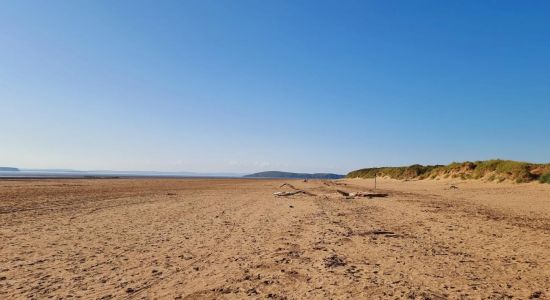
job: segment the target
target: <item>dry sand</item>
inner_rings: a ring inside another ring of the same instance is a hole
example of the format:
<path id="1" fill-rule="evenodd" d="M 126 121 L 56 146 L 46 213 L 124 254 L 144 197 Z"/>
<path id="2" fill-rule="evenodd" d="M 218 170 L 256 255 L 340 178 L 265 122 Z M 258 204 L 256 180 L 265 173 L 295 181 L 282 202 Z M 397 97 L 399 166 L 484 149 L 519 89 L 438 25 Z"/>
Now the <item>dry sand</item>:
<path id="1" fill-rule="evenodd" d="M 532 184 L 492 184 L 456 181 L 380 181 L 380 190 L 390 193 L 389 198 L 344 200 L 335 190 L 363 191 L 373 186 L 371 180 L 313 181 L 308 182 L 271 180 L 209 179 L 185 180 L 113 179 L 109 180 L 34 180 L 0 181 L 0 299 L 36 298 L 133 299 L 210 299 L 215 298 L 332 299 L 507 299 L 550 298 L 550 185 Z M 277 198 L 272 195 L 284 181 L 315 194 Z"/>

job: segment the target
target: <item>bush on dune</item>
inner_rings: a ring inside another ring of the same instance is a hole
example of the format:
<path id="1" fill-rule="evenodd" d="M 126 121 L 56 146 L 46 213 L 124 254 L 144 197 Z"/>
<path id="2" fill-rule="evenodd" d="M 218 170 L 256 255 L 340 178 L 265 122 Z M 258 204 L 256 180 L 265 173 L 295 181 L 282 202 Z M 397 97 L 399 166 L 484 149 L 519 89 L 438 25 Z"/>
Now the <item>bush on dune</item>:
<path id="1" fill-rule="evenodd" d="M 546 183 L 550 184 L 550 172 L 545 174 L 541 176 L 540 175 L 539 181 L 542 183 Z"/>
<path id="2" fill-rule="evenodd" d="M 518 183 L 523 182 L 527 182 L 531 181 L 537 177 L 535 175 L 530 173 L 531 168 L 533 164 L 522 162 L 513 161 L 505 160 L 490 160 L 486 161 L 475 162 L 477 165 L 474 172 L 476 178 L 480 178 L 488 174 L 492 173 L 503 174 L 509 176 L 517 181 Z"/>
<path id="3" fill-rule="evenodd" d="M 398 179 L 409 179 L 418 177 L 423 178 L 428 175 L 431 171 L 440 166 L 424 166 L 416 164 L 417 165 L 413 165 L 404 167 L 392 167 L 370 168 L 362 169 L 350 172 L 347 176 L 349 178 L 373 178 L 376 176 L 387 176 L 391 178 Z"/>

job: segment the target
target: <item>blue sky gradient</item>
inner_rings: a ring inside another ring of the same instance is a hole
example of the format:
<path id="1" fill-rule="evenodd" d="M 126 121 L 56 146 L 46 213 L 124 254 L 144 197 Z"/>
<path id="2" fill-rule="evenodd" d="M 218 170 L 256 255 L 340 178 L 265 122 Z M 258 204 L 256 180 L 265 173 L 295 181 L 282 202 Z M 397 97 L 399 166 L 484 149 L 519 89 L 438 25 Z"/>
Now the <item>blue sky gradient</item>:
<path id="1" fill-rule="evenodd" d="M 550 110 L 550 1 L 118 1 L 1 1 L 0 8 L 0 165 L 27 168 L 52 168 L 218 172 L 248 172 L 264 170 L 280 170 L 314 172 L 344 172 L 369 166 L 448 163 L 454 161 L 500 158 L 539 162 L 550 162 L 550 136 L 547 130 Z"/>

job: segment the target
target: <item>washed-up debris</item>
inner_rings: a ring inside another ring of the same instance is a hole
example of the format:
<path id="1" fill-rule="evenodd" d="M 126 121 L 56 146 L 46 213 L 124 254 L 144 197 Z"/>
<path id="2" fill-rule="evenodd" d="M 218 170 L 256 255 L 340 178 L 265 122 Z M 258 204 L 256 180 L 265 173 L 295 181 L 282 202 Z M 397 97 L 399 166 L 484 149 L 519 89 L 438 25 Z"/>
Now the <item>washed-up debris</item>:
<path id="1" fill-rule="evenodd" d="M 299 191 L 286 192 L 288 191 L 276 192 L 272 195 L 279 196 L 289 196 L 299 194 L 304 192 L 302 191 L 301 191 L 297 190 Z"/>
<path id="2" fill-rule="evenodd" d="M 350 195 L 351 194 L 347 192 L 342 190 L 338 190 L 336 191 L 346 197 L 349 197 Z"/>
<path id="3" fill-rule="evenodd" d="M 391 231 L 381 230 L 371 230 L 373 231 L 369 231 L 366 233 L 377 235 L 385 235 L 387 234 L 394 235 L 395 233 Z"/>
<path id="4" fill-rule="evenodd" d="M 370 199 L 374 198 L 375 197 L 380 197 L 384 198 L 388 196 L 390 194 L 384 193 L 378 193 L 360 192 L 350 193 L 342 190 L 338 190 L 336 191 L 347 198 L 345 199 L 353 199 L 357 197 L 366 197 Z"/>
<path id="5" fill-rule="evenodd" d="M 364 193 L 359 193 L 358 196 L 363 197 L 372 198 L 377 197 L 384 198 L 389 196 L 389 194 L 385 193 L 370 193 L 362 194 Z"/>
<path id="6" fill-rule="evenodd" d="M 325 265 L 325 267 L 330 268 L 344 266 L 347 264 L 345 260 L 345 258 L 337 256 L 338 255 L 334 254 L 324 259 Z"/>
<path id="7" fill-rule="evenodd" d="M 308 192 L 307 191 L 298 189 L 294 186 L 290 184 L 286 183 L 285 183 L 280 186 L 281 187 L 288 187 L 294 190 L 295 191 L 289 191 L 275 192 L 274 195 L 277 196 L 290 196 L 298 194 L 305 194 L 311 196 L 316 196 L 315 194 Z"/>
<path id="8" fill-rule="evenodd" d="M 285 183 L 281 185 L 280 188 L 285 187 L 285 186 L 295 190 L 298 190 L 296 187 L 288 183 Z"/>
<path id="9" fill-rule="evenodd" d="M 452 185 L 448 188 L 451 189 L 458 189 L 458 187 L 454 185 Z"/>
<path id="10" fill-rule="evenodd" d="M 310 193 L 302 190 L 296 190 L 294 191 L 289 191 L 275 192 L 274 195 L 277 196 L 290 196 L 294 195 L 299 194 L 314 195 Z"/>

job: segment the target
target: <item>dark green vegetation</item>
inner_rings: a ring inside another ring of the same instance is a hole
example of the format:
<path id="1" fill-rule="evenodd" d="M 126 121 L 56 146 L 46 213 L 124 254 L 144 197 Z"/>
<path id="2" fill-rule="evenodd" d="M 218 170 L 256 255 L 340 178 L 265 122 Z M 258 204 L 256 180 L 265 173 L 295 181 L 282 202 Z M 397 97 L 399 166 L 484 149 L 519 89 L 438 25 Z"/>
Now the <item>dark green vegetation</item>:
<path id="1" fill-rule="evenodd" d="M 441 166 L 433 166 L 411 165 L 412 166 L 400 167 L 392 167 L 370 168 L 362 169 L 350 172 L 347 175 L 348 178 L 374 178 L 375 175 L 380 176 L 387 176 L 391 178 L 400 179 L 407 179 L 419 177 L 424 175 Z"/>
<path id="2" fill-rule="evenodd" d="M 333 174 L 329 173 L 316 173 L 312 174 L 302 173 L 295 173 L 276 171 L 268 171 L 264 172 L 256 173 L 252 174 L 243 176 L 249 178 L 284 178 L 307 179 L 339 179 L 344 177 L 344 175 Z"/>
<path id="3" fill-rule="evenodd" d="M 522 162 L 495 159 L 491 160 L 471 162 L 453 163 L 445 166 L 441 165 L 426 166 L 418 165 L 414 165 L 402 167 L 393 167 L 369 168 L 353 171 L 347 174 L 347 178 L 373 178 L 375 175 L 383 177 L 388 177 L 396 179 L 425 179 L 448 178 L 475 179 L 485 179 L 489 181 L 497 181 L 512 180 L 519 183 L 532 181 L 537 179 L 543 182 L 550 182 L 550 164 L 537 164 Z"/>
<path id="4" fill-rule="evenodd" d="M 0 167 L 0 171 L 11 171 L 9 172 L 17 171 L 21 171 L 17 168 L 7 167 Z"/>
<path id="5" fill-rule="evenodd" d="M 545 175 L 540 176 L 539 181 L 542 183 L 549 183 L 550 185 L 550 172 L 548 173 L 543 174 Z"/>

